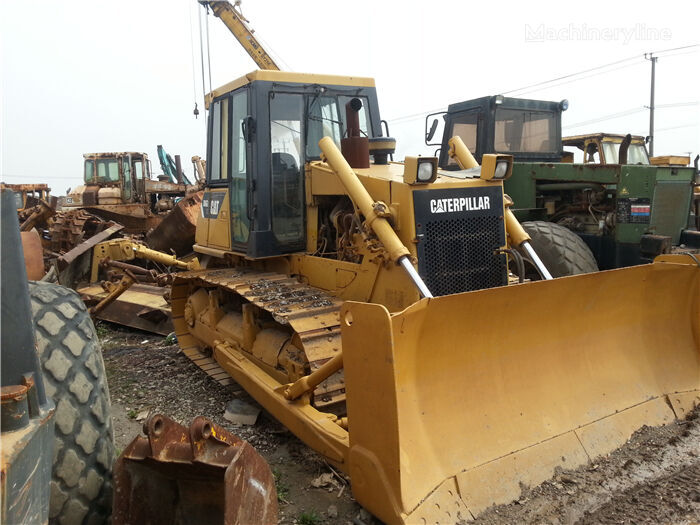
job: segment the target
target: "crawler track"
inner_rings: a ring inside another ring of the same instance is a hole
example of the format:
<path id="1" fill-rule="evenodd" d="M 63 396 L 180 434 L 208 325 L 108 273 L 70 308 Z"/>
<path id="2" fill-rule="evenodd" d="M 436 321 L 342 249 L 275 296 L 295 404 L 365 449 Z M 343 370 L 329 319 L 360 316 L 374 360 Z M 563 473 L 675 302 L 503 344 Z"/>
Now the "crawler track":
<path id="1" fill-rule="evenodd" d="M 173 322 L 184 353 L 209 375 L 224 385 L 232 381 L 230 377 L 198 342 L 188 334 L 187 325 L 184 321 L 183 314 L 188 295 L 198 288 L 219 288 L 239 296 L 245 301 L 255 305 L 268 313 L 277 324 L 290 327 L 298 338 L 312 372 L 341 350 L 339 312 L 342 301 L 317 288 L 303 284 L 283 274 L 250 270 L 219 269 L 190 272 L 178 274 L 172 289 Z M 345 401 L 344 375 L 341 370 L 319 385 L 314 391 L 314 405 L 319 408 L 332 405 L 336 407 Z"/>

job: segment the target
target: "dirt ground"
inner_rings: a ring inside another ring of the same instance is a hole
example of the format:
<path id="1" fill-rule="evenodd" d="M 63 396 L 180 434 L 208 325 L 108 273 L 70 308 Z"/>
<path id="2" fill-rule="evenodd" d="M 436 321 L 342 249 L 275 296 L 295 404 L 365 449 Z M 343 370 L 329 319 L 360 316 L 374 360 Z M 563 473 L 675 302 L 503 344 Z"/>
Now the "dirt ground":
<path id="1" fill-rule="evenodd" d="M 116 447 L 118 454 L 141 432 L 143 421 L 150 412 L 161 413 L 186 426 L 198 415 L 203 415 L 252 444 L 269 463 L 277 481 L 280 523 L 310 525 L 325 523 L 351 524 L 356 519 L 368 525 L 372 523 L 372 517 L 353 500 L 348 479 L 328 464 L 263 410 L 254 426 L 235 425 L 224 419 L 225 404 L 235 398 L 257 405 L 239 386 L 223 386 L 211 379 L 179 351 L 177 344 L 167 344 L 164 337 L 128 329 L 101 322 L 96 327 L 101 340 L 110 391 Z"/>
<path id="2" fill-rule="evenodd" d="M 226 403 L 234 398 L 256 404 L 238 385 L 223 387 L 212 380 L 181 353 L 176 344 L 168 344 L 163 337 L 100 323 L 97 330 L 102 342 L 112 401 L 116 445 L 119 453 L 141 430 L 142 422 L 149 412 L 160 412 L 186 425 L 197 415 L 203 415 L 250 442 L 268 461 L 276 477 L 280 504 L 280 524 L 366 524 L 379 523 L 354 501 L 347 478 L 333 469 L 319 456 L 263 411 L 254 426 L 234 425 L 223 418 Z M 535 488 L 524 487 L 520 501 L 493 507 L 478 517 L 475 523 L 485 525 L 508 524 L 623 524 L 660 523 L 681 524 L 700 523 L 700 419 L 697 409 L 688 419 L 659 428 L 643 428 L 634 435 L 625 446 L 610 455 L 571 471 L 558 471 L 554 478 Z"/>

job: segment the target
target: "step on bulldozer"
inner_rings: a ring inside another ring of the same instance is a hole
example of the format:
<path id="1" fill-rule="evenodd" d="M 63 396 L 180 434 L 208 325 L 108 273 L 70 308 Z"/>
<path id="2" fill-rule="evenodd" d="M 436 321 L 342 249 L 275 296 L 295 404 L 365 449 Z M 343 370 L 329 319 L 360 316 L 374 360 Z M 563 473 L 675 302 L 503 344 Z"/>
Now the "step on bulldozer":
<path id="1" fill-rule="evenodd" d="M 620 446 L 642 425 L 660 425 L 684 416 L 700 399 L 700 267 L 696 257 L 668 254 L 645 266 L 552 279 L 514 216 L 502 183 L 512 172 L 512 156 L 484 155 L 479 166 L 457 136 L 449 148 L 460 170 L 442 171 L 436 157 L 408 157 L 401 163 L 390 161 L 396 142 L 384 133 L 373 79 L 257 70 L 212 92 L 207 98 L 209 120 L 206 183 L 194 246 L 203 269 L 175 274 L 171 292 L 173 324 L 183 352 L 218 382 L 236 381 L 302 440 L 350 476 L 355 499 L 386 523 L 448 523 L 471 519 L 492 505 L 518 499 L 522 486 L 535 486 L 552 476 L 556 467 L 573 468 Z M 535 266 L 544 279 L 520 284 L 510 269 L 526 262 Z"/>

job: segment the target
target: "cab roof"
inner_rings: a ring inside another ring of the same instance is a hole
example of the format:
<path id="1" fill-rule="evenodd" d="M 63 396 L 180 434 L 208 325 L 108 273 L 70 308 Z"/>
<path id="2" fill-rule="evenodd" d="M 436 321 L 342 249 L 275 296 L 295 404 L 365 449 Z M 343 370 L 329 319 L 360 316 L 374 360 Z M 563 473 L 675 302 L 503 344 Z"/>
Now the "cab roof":
<path id="1" fill-rule="evenodd" d="M 103 152 L 99 153 L 86 153 L 82 155 L 86 159 L 104 159 L 122 157 L 128 155 L 132 155 L 132 157 L 147 157 L 147 153 L 137 152 Z"/>
<path id="2" fill-rule="evenodd" d="M 375 82 L 373 78 L 365 77 L 331 75 L 307 73 L 297 73 L 284 71 L 266 70 L 255 70 L 216 89 L 207 94 L 205 98 L 205 104 L 207 108 L 213 99 L 255 81 L 266 81 L 290 83 L 366 87 L 375 87 Z"/>
<path id="3" fill-rule="evenodd" d="M 563 145 L 576 147 L 583 149 L 586 141 L 597 139 L 603 141 L 607 141 L 620 143 L 626 136 L 621 134 L 599 133 L 592 133 L 590 134 L 585 134 L 573 136 L 563 137 L 562 140 Z M 641 136 L 632 136 L 632 143 L 638 144 L 645 143 L 645 137 Z"/>

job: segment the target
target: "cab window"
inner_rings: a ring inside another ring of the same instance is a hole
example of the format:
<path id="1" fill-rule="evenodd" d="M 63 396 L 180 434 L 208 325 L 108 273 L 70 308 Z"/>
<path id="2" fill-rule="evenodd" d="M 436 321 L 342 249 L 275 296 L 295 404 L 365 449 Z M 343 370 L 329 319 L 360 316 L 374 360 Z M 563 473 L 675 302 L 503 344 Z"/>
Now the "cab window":
<path id="1" fill-rule="evenodd" d="M 123 186 L 123 197 L 125 201 L 130 201 L 132 198 L 132 187 L 131 170 L 128 157 L 122 159 Z"/>
<path id="2" fill-rule="evenodd" d="M 134 164 L 134 172 L 137 180 L 139 180 L 143 179 L 143 162 L 141 161 L 135 161 Z"/>
<path id="3" fill-rule="evenodd" d="M 591 163 L 600 164 L 600 153 L 596 142 L 589 142 L 585 148 L 584 159 L 584 163 Z"/>
<path id="4" fill-rule="evenodd" d="M 289 248 L 304 243 L 304 199 L 303 166 L 304 165 L 302 135 L 303 96 L 299 94 L 271 93 L 269 102 L 270 116 L 270 128 L 272 191 L 272 230 L 279 243 Z"/>
<path id="5" fill-rule="evenodd" d="M 93 182 L 94 176 L 94 161 L 92 160 L 86 160 L 85 162 L 84 179 L 86 183 L 89 183 Z"/>
<path id="6" fill-rule="evenodd" d="M 114 183 L 119 182 L 119 174 L 118 159 L 96 159 L 97 182 L 101 182 Z"/>
<path id="7" fill-rule="evenodd" d="M 232 220 L 232 234 L 234 242 L 242 243 L 247 241 L 249 233 L 249 219 L 247 213 L 247 168 L 246 141 L 243 132 L 243 122 L 248 114 L 247 91 L 240 91 L 231 97 L 232 124 L 230 129 L 231 139 L 230 169 L 229 173 L 230 185 L 230 204 Z"/>
<path id="8" fill-rule="evenodd" d="M 209 171 L 209 182 L 215 182 L 227 178 L 228 156 L 229 108 L 229 99 L 225 98 L 214 103 L 211 112 L 210 124 L 211 128 L 211 138 L 209 156 L 207 164 Z"/>
<path id="9" fill-rule="evenodd" d="M 495 115 L 495 127 L 494 150 L 498 152 L 553 152 L 558 151 L 560 145 L 556 139 L 556 113 L 541 111 L 525 111 L 516 109 L 498 108 Z"/>
<path id="10" fill-rule="evenodd" d="M 346 117 L 346 104 L 350 102 L 354 98 L 359 98 L 362 103 L 362 108 L 359 112 L 359 118 L 360 130 L 364 136 L 373 137 L 371 128 L 370 130 L 369 108 L 367 98 L 360 96 L 338 96 L 339 110 L 342 117 L 340 121 L 344 121 Z M 347 129 L 344 125 L 344 133 L 347 134 Z"/>
<path id="11" fill-rule="evenodd" d="M 452 129 L 449 138 L 459 136 L 467 147 L 470 152 L 475 153 L 476 149 L 477 135 L 477 127 L 479 114 L 478 110 L 474 110 L 457 114 L 452 117 Z M 456 160 L 448 157 L 448 166 L 457 166 Z"/>
<path id="12" fill-rule="evenodd" d="M 323 97 L 319 96 L 310 98 L 309 102 L 306 147 L 306 158 L 320 158 L 320 149 L 317 143 L 325 136 L 330 136 L 339 148 L 342 136 L 341 125 L 341 121 L 338 108 L 338 103 L 335 97 Z"/>

